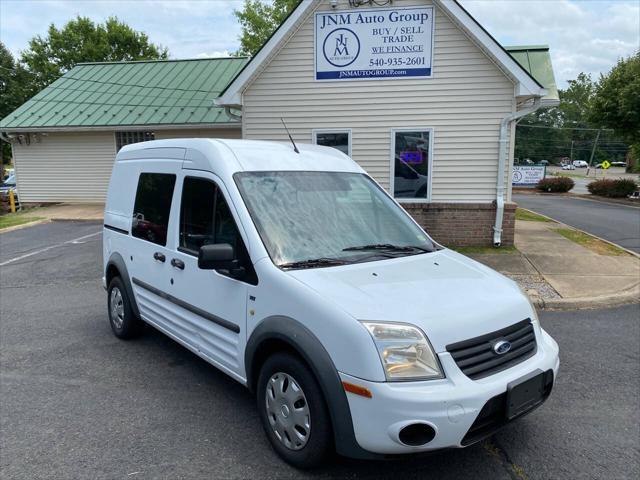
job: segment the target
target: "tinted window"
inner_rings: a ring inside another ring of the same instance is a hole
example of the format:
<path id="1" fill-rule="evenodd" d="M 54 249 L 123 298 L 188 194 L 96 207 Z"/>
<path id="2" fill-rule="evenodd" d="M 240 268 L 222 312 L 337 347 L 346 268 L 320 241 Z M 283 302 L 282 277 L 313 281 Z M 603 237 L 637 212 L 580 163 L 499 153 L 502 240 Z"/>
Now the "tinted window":
<path id="1" fill-rule="evenodd" d="M 237 228 L 225 198 L 215 184 L 209 180 L 194 178 L 186 178 L 184 182 L 181 210 L 180 247 L 196 252 L 204 245 L 219 243 L 228 243 L 238 249 L 240 240 Z"/>
<path id="2" fill-rule="evenodd" d="M 399 131 L 394 133 L 395 158 L 394 165 L 394 198 L 428 198 L 428 176 L 430 157 L 430 131 Z"/>
<path id="3" fill-rule="evenodd" d="M 214 233 L 213 229 L 214 219 L 214 205 L 217 189 L 215 184 L 208 180 L 193 178 L 186 178 L 184 182 L 181 207 L 180 236 L 180 247 L 197 252 L 201 246 L 214 243 Z"/>
<path id="4" fill-rule="evenodd" d="M 251 284 L 257 284 L 257 277 L 249 256 L 227 202 L 222 193 L 213 182 L 205 179 L 187 177 L 184 181 L 181 206 L 180 233 L 180 247 L 196 254 L 202 245 L 221 243 L 226 243 L 233 246 L 240 266 L 244 268 L 246 273 L 241 280 Z"/>
<path id="5" fill-rule="evenodd" d="M 316 144 L 319 145 L 332 147 L 337 149 L 344 153 L 344 154 L 349 155 L 349 132 L 336 132 L 328 133 L 322 132 L 324 133 L 316 133 Z"/>
<path id="6" fill-rule="evenodd" d="M 172 174 L 142 173 L 139 179 L 134 208 L 132 226 L 132 235 L 160 245 L 166 245 L 168 225 L 172 199 L 176 176 Z"/>

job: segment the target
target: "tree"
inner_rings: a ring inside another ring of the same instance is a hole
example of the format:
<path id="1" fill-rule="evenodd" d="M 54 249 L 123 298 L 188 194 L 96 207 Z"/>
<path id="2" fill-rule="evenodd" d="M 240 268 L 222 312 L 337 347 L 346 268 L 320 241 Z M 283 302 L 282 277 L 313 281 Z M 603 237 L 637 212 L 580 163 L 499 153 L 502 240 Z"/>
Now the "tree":
<path id="1" fill-rule="evenodd" d="M 300 0 L 274 0 L 270 3 L 266 3 L 261 0 L 246 0 L 241 11 L 235 10 L 234 14 L 238 19 L 241 25 L 242 33 L 240 38 L 241 44 L 240 49 L 235 53 L 238 55 L 254 55 L 290 13 L 300 2 Z"/>
<path id="2" fill-rule="evenodd" d="M 635 161 L 640 161 L 640 50 L 636 54 L 626 59 L 620 59 L 610 72 L 601 76 L 596 87 L 590 115 L 591 121 L 601 126 L 613 129 L 615 133 L 623 138 L 632 145 L 633 156 Z"/>
<path id="3" fill-rule="evenodd" d="M 28 99 L 34 92 L 32 84 L 32 79 L 28 72 L 20 65 L 16 61 L 11 53 L 1 41 L 0 43 L 0 118 L 4 118 Z M 10 158 L 11 154 L 11 149 L 8 143 L 1 141 L 0 152 L 0 175 L 2 171 L 2 163 L 5 158 Z"/>
<path id="4" fill-rule="evenodd" d="M 21 61 L 33 76 L 35 85 L 38 90 L 46 87 L 78 63 L 85 62 L 120 61 L 154 59 L 164 59 L 168 57 L 167 49 L 150 42 L 146 34 L 136 31 L 112 16 L 103 24 L 96 24 L 87 17 L 78 16 L 59 29 L 53 24 L 49 25 L 47 37 L 37 36 L 30 40 L 28 49 L 22 52 Z"/>
<path id="5" fill-rule="evenodd" d="M 566 90 L 559 90 L 560 105 L 558 107 L 561 112 L 562 118 L 562 123 L 569 127 L 573 127 L 577 126 L 585 128 L 589 127 L 589 115 L 591 104 L 595 89 L 595 85 L 590 74 L 580 73 L 575 80 L 570 80 L 567 82 L 569 86 Z"/>

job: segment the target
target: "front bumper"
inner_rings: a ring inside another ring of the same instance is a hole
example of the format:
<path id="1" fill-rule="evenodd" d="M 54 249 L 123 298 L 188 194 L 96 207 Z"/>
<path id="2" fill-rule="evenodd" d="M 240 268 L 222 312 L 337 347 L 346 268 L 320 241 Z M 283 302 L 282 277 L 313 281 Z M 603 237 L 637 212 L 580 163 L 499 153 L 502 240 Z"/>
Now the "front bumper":
<path id="1" fill-rule="evenodd" d="M 508 384 L 536 370 L 546 372 L 552 369 L 555 380 L 559 368 L 558 345 L 548 334 L 540 329 L 537 338 L 537 351 L 535 355 L 508 369 L 482 379 L 471 380 L 462 373 L 449 353 L 439 353 L 440 360 L 446 375 L 446 379 L 420 382 L 371 382 L 340 373 L 341 380 L 365 387 L 371 391 L 372 399 L 347 393 L 356 440 L 364 450 L 378 454 L 402 454 L 422 452 L 446 448 L 459 448 L 469 444 L 468 439 L 463 440 L 487 402 L 506 392 Z M 434 439 L 422 446 L 409 446 L 400 442 L 399 433 L 402 428 L 413 423 L 426 423 L 436 431 Z"/>

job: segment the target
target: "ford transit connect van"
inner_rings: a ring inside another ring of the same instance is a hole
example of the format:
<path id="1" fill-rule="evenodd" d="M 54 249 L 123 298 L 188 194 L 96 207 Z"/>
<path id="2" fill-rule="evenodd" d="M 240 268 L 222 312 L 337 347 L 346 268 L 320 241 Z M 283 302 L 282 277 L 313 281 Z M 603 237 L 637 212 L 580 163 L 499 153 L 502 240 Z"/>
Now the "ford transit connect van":
<path id="1" fill-rule="evenodd" d="M 534 308 L 514 282 L 478 263 L 437 244 L 375 181 L 347 156 L 332 148 L 306 145 L 295 148 L 288 144 L 235 140 L 191 139 L 146 142 L 123 147 L 117 155 L 109 187 L 104 220 L 104 276 L 110 325 L 115 335 L 126 340 L 140 333 L 144 324 L 153 326 L 256 393 L 258 411 L 271 445 L 286 461 L 298 467 L 316 466 L 332 450 L 350 457 L 373 458 L 470 445 L 541 405 L 551 392 L 559 367 L 557 343 L 541 328 Z"/>

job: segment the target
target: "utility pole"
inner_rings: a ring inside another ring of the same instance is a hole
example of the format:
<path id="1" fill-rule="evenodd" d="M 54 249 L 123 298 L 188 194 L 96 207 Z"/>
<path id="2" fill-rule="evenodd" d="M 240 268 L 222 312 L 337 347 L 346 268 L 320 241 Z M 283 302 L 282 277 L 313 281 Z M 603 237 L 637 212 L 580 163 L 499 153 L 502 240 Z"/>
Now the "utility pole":
<path id="1" fill-rule="evenodd" d="M 573 152 L 574 146 L 574 142 L 572 139 L 571 143 L 570 160 L 571 165 L 573 162 Z"/>
<path id="2" fill-rule="evenodd" d="M 594 156 L 597 145 L 601 131 L 601 129 L 598 129 L 595 140 L 593 146 L 588 166 L 587 175 L 588 177 L 589 171 L 591 169 Z"/>

